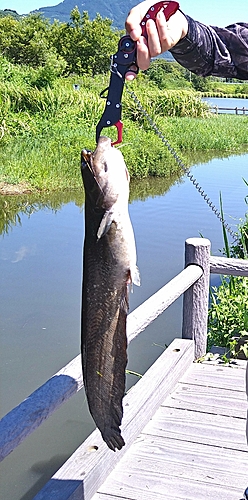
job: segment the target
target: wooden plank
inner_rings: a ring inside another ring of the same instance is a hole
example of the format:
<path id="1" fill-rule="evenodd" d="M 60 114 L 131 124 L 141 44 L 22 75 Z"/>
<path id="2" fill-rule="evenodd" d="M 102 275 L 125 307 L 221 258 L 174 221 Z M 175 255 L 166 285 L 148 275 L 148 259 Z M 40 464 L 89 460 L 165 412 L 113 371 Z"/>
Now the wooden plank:
<path id="1" fill-rule="evenodd" d="M 212 256 L 210 259 L 210 272 L 214 274 L 219 274 L 239 276 L 248 276 L 248 260 L 238 259 L 234 258 L 216 257 Z"/>
<path id="2" fill-rule="evenodd" d="M 247 399 L 245 393 L 233 390 L 234 391 L 212 387 L 208 387 L 179 383 L 171 395 L 169 395 L 162 405 L 165 406 L 190 410 L 219 415 L 223 415 L 240 418 L 246 418 L 247 406 Z"/>
<path id="3" fill-rule="evenodd" d="M 238 368 L 228 365 L 219 364 L 215 365 L 207 363 L 194 363 L 185 374 L 180 381 L 181 382 L 187 384 L 202 385 L 208 387 L 213 387 L 225 389 L 234 390 L 237 392 L 245 392 L 246 388 L 246 371 L 242 368 L 247 368 L 247 363 L 247 361 L 239 362 Z"/>
<path id="4" fill-rule="evenodd" d="M 193 360 L 193 354 L 194 348 L 193 341 L 176 339 L 129 392 L 124 399 L 124 414 L 122 426 L 122 432 L 126 445 L 121 451 L 113 453 L 102 440 L 99 431 L 94 431 L 53 477 L 41 491 L 36 495 L 35 500 L 52 500 L 56 499 L 63 500 L 90 500 L 94 494 L 139 434 L 165 398 L 174 387 Z"/>
<path id="5" fill-rule="evenodd" d="M 163 406 L 159 408 L 153 418 L 151 419 L 142 432 L 142 434 L 147 434 L 165 438 L 175 439 L 179 441 L 184 441 L 214 446 L 247 452 L 246 429 L 246 419 L 229 417 L 221 415 L 216 415 L 181 409 Z"/>
<path id="6" fill-rule="evenodd" d="M 133 446 L 120 462 L 114 471 L 101 487 L 92 500 L 99 500 L 105 494 L 109 498 L 113 495 L 122 498 L 129 498 L 134 500 L 173 499 L 201 500 L 212 499 L 229 500 L 240 499 L 247 483 L 248 453 L 241 452 L 215 447 L 179 441 L 172 439 L 150 436 L 146 436 L 142 434 L 136 441 Z"/>

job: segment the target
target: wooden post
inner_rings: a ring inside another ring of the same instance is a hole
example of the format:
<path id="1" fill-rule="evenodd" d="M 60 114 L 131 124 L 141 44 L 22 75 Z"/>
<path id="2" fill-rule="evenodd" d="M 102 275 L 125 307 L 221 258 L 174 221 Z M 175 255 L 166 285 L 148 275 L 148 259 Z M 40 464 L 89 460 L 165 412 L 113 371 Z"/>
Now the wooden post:
<path id="1" fill-rule="evenodd" d="M 210 258 L 210 240 L 203 238 L 188 238 L 185 243 L 185 267 L 191 264 L 199 265 L 203 271 L 202 277 L 184 293 L 183 308 L 183 315 L 182 338 L 187 339 L 193 339 L 195 343 L 195 359 L 197 359 L 206 353 L 207 337 L 208 304 L 209 298 Z"/>

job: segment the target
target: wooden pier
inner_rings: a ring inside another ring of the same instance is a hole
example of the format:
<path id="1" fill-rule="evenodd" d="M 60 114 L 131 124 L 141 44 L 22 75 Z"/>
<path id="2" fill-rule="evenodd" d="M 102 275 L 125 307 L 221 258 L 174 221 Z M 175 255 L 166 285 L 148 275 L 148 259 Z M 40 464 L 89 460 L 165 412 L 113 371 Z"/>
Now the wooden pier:
<path id="1" fill-rule="evenodd" d="M 125 455 L 93 498 L 94 500 L 129 499 L 143 500 L 180 499 L 202 499 L 237 500 L 244 498 L 242 494 L 247 485 L 248 458 L 246 436 L 245 362 L 231 368 L 226 366 L 206 364 L 193 364 L 177 384 Z"/>
<path id="2" fill-rule="evenodd" d="M 241 500 L 245 489 L 248 485 L 248 456 L 246 424 L 247 420 L 247 361 L 238 361 L 225 365 L 217 360 L 198 359 L 206 353 L 206 337 L 209 277 L 210 272 L 248 276 L 248 261 L 242 260 L 211 257 L 209 240 L 194 237 L 186 241 L 185 270 L 129 315 L 127 332 L 129 342 L 180 296 L 184 294 L 182 338 L 174 340 L 171 344 L 145 374 L 127 394 L 123 400 L 124 414 L 121 431 L 127 445 L 120 451 L 112 452 L 103 441 L 98 429 L 92 433 L 34 498 L 34 500 L 199 500 Z M 4 458 L 17 446 L 57 408 L 83 386 L 79 356 L 0 421 L 0 458 Z"/>

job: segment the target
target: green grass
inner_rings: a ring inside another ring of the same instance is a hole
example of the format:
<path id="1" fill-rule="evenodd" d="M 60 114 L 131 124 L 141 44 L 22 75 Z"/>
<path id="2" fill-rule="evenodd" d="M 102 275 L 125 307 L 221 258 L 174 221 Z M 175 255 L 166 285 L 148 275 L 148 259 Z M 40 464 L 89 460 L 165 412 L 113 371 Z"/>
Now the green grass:
<path id="1" fill-rule="evenodd" d="M 15 184 L 26 181 L 33 189 L 44 191 L 50 190 L 81 188 L 82 184 L 80 172 L 80 153 L 82 148 L 95 149 L 95 129 L 105 105 L 104 100 L 99 98 L 99 93 L 106 84 L 106 77 L 101 76 L 97 78 L 59 79 L 52 90 L 50 87 L 39 90 L 27 84 L 7 85 L 0 81 L 0 158 L 0 181 Z M 242 148 L 248 148 L 248 137 L 247 132 L 248 116 L 221 115 L 217 116 L 210 115 L 204 103 L 191 91 L 163 91 L 147 86 L 147 82 L 142 78 L 129 86 L 137 93 L 140 100 L 170 143 L 180 155 L 188 167 L 195 163 L 195 152 L 216 151 L 216 154 L 237 151 Z M 144 178 L 150 176 L 163 176 L 180 175 L 180 170 L 171 154 L 156 135 L 128 93 L 124 91 L 123 104 L 123 117 L 124 127 L 123 142 L 121 146 L 131 177 Z M 115 128 L 111 127 L 102 132 L 115 138 L 116 133 Z M 73 83 L 80 83 L 80 91 L 73 90 Z"/>
<path id="2" fill-rule="evenodd" d="M 228 276 L 221 276 L 221 284 L 217 287 L 210 288 L 210 305 L 208 319 L 208 350 L 213 346 L 217 346 L 225 348 L 226 352 L 223 356 L 223 359 L 226 363 L 231 357 L 244 356 L 248 359 L 248 277 Z M 224 246 L 224 255 L 229 258 L 232 257 L 248 259 L 248 235 L 247 231 L 248 221 L 248 213 L 246 213 L 245 218 L 238 228 L 237 237 L 237 241 L 234 245 L 229 245 L 227 233 L 223 223 L 222 226 Z M 224 217 L 222 199 L 220 194 L 220 203 L 222 220 Z M 243 180 L 247 186 L 247 180 Z M 245 202 L 248 203 L 246 196 Z"/>

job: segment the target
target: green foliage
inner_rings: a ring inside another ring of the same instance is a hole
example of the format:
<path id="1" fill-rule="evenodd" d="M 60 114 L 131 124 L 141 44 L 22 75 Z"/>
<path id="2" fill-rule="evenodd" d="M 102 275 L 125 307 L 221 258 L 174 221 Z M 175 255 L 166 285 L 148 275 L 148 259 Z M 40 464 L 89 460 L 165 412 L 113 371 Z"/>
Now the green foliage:
<path id="1" fill-rule="evenodd" d="M 167 61 L 163 58 L 152 61 L 152 62 L 148 70 L 145 71 L 146 76 L 160 89 L 177 89 L 179 88 L 184 89 L 186 88 L 198 91 L 205 92 L 209 91 L 211 88 L 211 79 L 198 76 L 184 68 L 174 61 Z"/>
<path id="2" fill-rule="evenodd" d="M 43 19 L 40 15 L 34 14 L 23 17 L 19 22 L 10 17 L 5 17 L 0 19 L 0 49 L 1 53 L 14 63 L 19 63 L 28 64 L 34 67 L 44 64 L 46 60 L 47 53 L 51 47 L 49 39 L 51 28 L 48 20 Z"/>
<path id="3" fill-rule="evenodd" d="M 133 84 L 130 88 L 134 90 L 142 105 L 153 119 L 155 120 L 159 117 L 171 116 L 178 117 L 207 117 L 209 114 L 209 106 L 204 102 L 191 90 L 160 90 L 154 86 L 150 87 L 146 85 L 146 80 L 141 80 L 141 83 Z M 128 93 L 125 93 L 123 99 L 123 107 L 125 107 L 125 114 L 130 120 L 140 122 L 147 128 L 147 121 L 134 100 Z"/>
<path id="4" fill-rule="evenodd" d="M 148 79 L 156 85 L 160 89 L 191 88 L 190 82 L 185 79 L 185 69 L 180 66 L 177 62 L 170 62 L 162 59 L 153 60 L 148 70 L 144 72 Z"/>
<path id="5" fill-rule="evenodd" d="M 0 18 L 0 51 L 11 63 L 28 65 L 34 68 L 40 68 L 40 75 L 36 83 L 39 88 L 50 82 L 54 75 L 58 76 L 66 73 L 87 74 L 94 75 L 108 71 L 110 55 L 116 51 L 121 32 L 112 29 L 112 20 L 104 19 L 98 14 L 94 20 L 90 20 L 87 12 L 80 13 L 76 6 L 71 13 L 71 22 L 67 23 L 56 22 L 52 24 L 39 14 L 31 14 L 22 18 L 18 21 L 10 16 Z"/>
<path id="6" fill-rule="evenodd" d="M 208 325 L 208 350 L 214 345 L 216 346 L 225 347 L 232 357 L 236 357 L 241 349 L 247 356 L 248 352 L 248 278 L 232 277 L 232 286 L 230 286 L 230 279 L 227 277 L 223 277 L 220 287 L 213 287 L 211 291 L 211 304 L 209 312 Z M 244 339 L 244 345 L 240 340 Z"/>
<path id="7" fill-rule="evenodd" d="M 237 241 L 231 248 L 231 257 L 235 257 L 245 259 L 243 258 L 248 259 L 248 210 L 245 215 L 245 217 L 238 226 L 238 233 L 239 237 Z M 246 204 L 248 205 L 248 194 L 245 199 Z M 248 182 L 244 179 L 243 180 L 248 187 Z"/>
<path id="8" fill-rule="evenodd" d="M 202 97 L 219 97 L 242 98 L 248 98 L 248 87 L 247 83 L 243 82 L 239 83 L 225 83 L 219 79 L 215 79 L 210 77 L 209 80 L 209 88 L 201 91 Z"/>
<path id="9" fill-rule="evenodd" d="M 234 357 L 242 355 L 248 358 L 248 277 L 222 276 L 220 287 L 212 287 L 210 291 L 210 296 L 211 300 L 208 319 L 208 350 L 214 345 L 225 348 L 227 352 L 224 356 L 224 360 L 228 360 L 228 356 Z M 246 213 L 246 221 L 239 227 L 239 240 L 237 244 L 229 247 L 226 230 L 222 223 L 224 245 L 224 253 L 228 258 L 232 256 L 238 257 L 247 258 L 248 240 L 247 227 L 248 221 Z M 223 220 L 223 213 L 222 200 L 220 195 L 221 216 Z"/>
<path id="10" fill-rule="evenodd" d="M 1 93 L 11 96 L 12 90 L 11 92 L 12 87 L 15 87 L 16 91 L 27 90 L 31 87 L 35 87 L 39 89 L 45 87 L 52 86 L 55 81 L 64 70 L 66 66 L 65 61 L 60 57 L 48 52 L 46 62 L 41 66 L 35 69 L 30 66 L 21 64 L 19 65 L 10 63 L 6 58 L 0 56 L 0 77 Z"/>
<path id="11" fill-rule="evenodd" d="M 41 68 L 12 64 L 2 57 L 0 66 L 0 181 L 14 184 L 26 181 L 31 189 L 51 190 L 81 187 L 81 180 L 78 166 L 80 151 L 83 147 L 90 149 L 95 148 L 95 129 L 105 105 L 104 100 L 99 97 L 100 91 L 107 86 L 109 76 L 98 75 L 93 78 L 88 76 L 57 78 L 49 85 L 43 82 L 38 89 L 37 82 Z M 248 143 L 246 127 L 247 117 L 225 116 L 213 116 L 206 113 L 206 105 L 191 91 L 161 91 L 155 87 L 149 88 L 146 77 L 141 76 L 128 87 L 136 91 L 143 105 L 151 114 L 164 135 L 179 153 L 187 166 L 195 162 L 194 151 L 237 151 L 238 147 Z M 132 177 L 163 176 L 179 176 L 181 172 L 175 161 L 161 141 L 154 133 L 128 93 L 124 89 L 123 104 L 124 135 L 121 147 Z M 116 131 L 113 126 L 102 132 L 115 139 Z M 75 82 L 80 86 L 79 90 L 73 90 Z"/>
<path id="12" fill-rule="evenodd" d="M 211 87 L 210 78 L 206 77 L 201 77 L 192 73 L 191 73 L 190 77 L 193 88 L 197 91 L 205 92 L 209 91 Z"/>
<path id="13" fill-rule="evenodd" d="M 94 20 L 90 21 L 88 13 L 84 11 L 81 16 L 77 7 L 71 11 L 71 23 L 58 25 L 54 37 L 54 45 L 58 52 L 67 62 L 67 71 L 70 73 L 82 74 L 86 73 L 93 76 L 97 74 L 106 72 L 109 68 L 110 55 L 116 51 L 120 36 L 120 32 L 112 29 L 112 21 L 108 19 L 102 19 L 98 13 Z"/>

